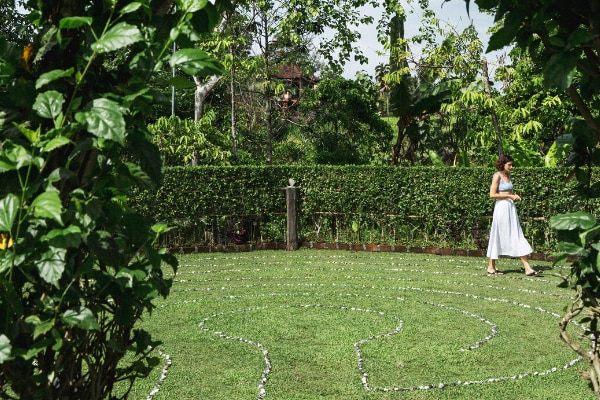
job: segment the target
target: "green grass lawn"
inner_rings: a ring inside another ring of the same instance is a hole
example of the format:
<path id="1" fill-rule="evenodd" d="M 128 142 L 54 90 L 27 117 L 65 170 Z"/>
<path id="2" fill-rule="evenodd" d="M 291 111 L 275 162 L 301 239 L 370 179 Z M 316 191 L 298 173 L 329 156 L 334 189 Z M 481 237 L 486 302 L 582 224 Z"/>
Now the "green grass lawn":
<path id="1" fill-rule="evenodd" d="M 557 323 L 573 293 L 558 286 L 560 269 L 548 263 L 532 263 L 536 268 L 545 270 L 542 276 L 527 277 L 521 272 L 519 260 L 501 259 L 497 266 L 507 274 L 489 277 L 486 273 L 487 259 L 399 253 L 377 253 L 302 249 L 294 252 L 268 251 L 182 255 L 172 292 L 141 325 L 164 343 L 160 347 L 171 362 L 163 381 L 161 375 L 167 363 L 167 357 L 150 377 L 137 383 L 130 398 L 145 399 L 152 393 L 152 399 L 261 399 L 292 400 L 325 398 L 330 399 L 594 399 L 592 392 L 579 374 L 588 367 L 582 362 L 574 363 L 577 355 L 559 340 Z M 571 331 L 577 335 L 582 330 L 573 324 Z M 160 380 L 158 391 L 153 390 Z"/>

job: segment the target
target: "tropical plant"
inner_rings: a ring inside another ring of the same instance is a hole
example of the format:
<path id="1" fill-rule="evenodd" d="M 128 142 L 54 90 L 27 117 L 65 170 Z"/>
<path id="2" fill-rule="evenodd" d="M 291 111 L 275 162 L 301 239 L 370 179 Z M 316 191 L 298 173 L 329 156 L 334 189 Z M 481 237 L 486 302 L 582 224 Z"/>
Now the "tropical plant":
<path id="1" fill-rule="evenodd" d="M 216 114 L 211 110 L 198 121 L 188 120 L 183 120 L 175 116 L 159 118 L 154 124 L 150 124 L 148 128 L 152 134 L 152 140 L 158 147 L 165 166 L 200 165 L 228 165 L 231 157 L 230 151 L 225 149 L 229 147 L 228 138 L 212 125 Z"/>
<path id="2" fill-rule="evenodd" d="M 433 162 L 439 158 L 440 165 L 465 166 L 471 164 L 471 158 L 477 159 L 478 150 L 488 151 L 488 146 L 474 145 L 473 133 L 482 131 L 493 132 L 482 128 L 488 124 L 489 114 L 488 110 L 471 108 L 460 101 L 464 92 L 470 87 L 478 89 L 478 93 L 484 93 L 484 86 L 476 84 L 480 79 L 483 45 L 474 26 L 469 24 L 463 31 L 457 31 L 453 25 L 441 26 L 437 17 L 429 10 L 425 10 L 420 34 L 410 39 L 410 43 L 423 44 L 422 56 L 416 60 L 412 60 L 415 64 L 415 76 L 425 82 L 439 82 L 443 85 L 452 82 L 451 93 L 438 108 L 440 112 L 425 119 L 419 133 L 419 141 L 422 147 L 429 149 L 429 159 Z M 477 126 L 481 129 L 472 129 Z"/>
<path id="3" fill-rule="evenodd" d="M 389 9 L 394 13 L 389 22 L 389 40 L 388 45 L 390 50 L 389 73 L 385 79 L 390 82 L 390 107 L 393 113 L 399 119 L 397 124 L 398 130 L 396 140 L 392 147 L 391 165 L 399 165 L 404 162 L 414 166 L 417 160 L 417 150 L 427 128 L 425 126 L 429 118 L 440 110 L 442 104 L 451 98 L 453 81 L 443 76 L 434 76 L 424 73 L 416 76 L 412 75 L 408 63 L 410 53 L 405 35 L 404 25 L 406 20 L 404 9 L 398 7 Z"/>
<path id="4" fill-rule="evenodd" d="M 151 142 L 145 119 L 152 113 L 153 93 L 146 81 L 166 63 L 192 74 L 221 72 L 220 64 L 200 50 L 187 47 L 199 30 L 209 30 L 221 12 L 222 2 L 210 3 L 192 0 L 119 2 L 115 1 L 48 1 L 27 3 L 38 35 L 30 48 L 24 48 L 0 37 L 0 231 L 3 239 L 0 248 L 0 399 L 84 399 L 127 398 L 128 390 L 116 393 L 114 383 L 121 381 L 132 383 L 137 377 L 145 376 L 158 361 L 151 352 L 157 341 L 135 326 L 143 313 L 152 311 L 156 297 L 168 295 L 172 278 L 163 274 L 163 262 L 176 269 L 177 260 L 155 244 L 166 228 L 128 206 L 128 196 L 134 185 L 148 188 L 159 184 L 162 171 L 159 152 Z M 171 55 L 172 41 L 178 42 L 179 50 Z"/>
<path id="5" fill-rule="evenodd" d="M 367 77 L 359 75 L 353 81 L 342 78 L 323 78 L 315 89 L 306 91 L 300 107 L 302 113 L 311 117 L 307 120 L 306 130 L 310 132 L 311 140 L 314 144 L 316 154 L 315 161 L 319 164 L 341 165 L 346 164 L 366 164 L 375 163 L 379 160 L 388 159 L 389 144 L 393 134 L 390 126 L 378 115 L 377 104 L 378 93 L 376 87 Z"/>

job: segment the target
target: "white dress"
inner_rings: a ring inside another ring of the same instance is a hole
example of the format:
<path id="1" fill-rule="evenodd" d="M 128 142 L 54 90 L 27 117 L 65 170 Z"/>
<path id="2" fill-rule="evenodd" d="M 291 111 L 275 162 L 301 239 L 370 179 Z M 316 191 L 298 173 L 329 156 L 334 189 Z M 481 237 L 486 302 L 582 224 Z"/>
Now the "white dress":
<path id="1" fill-rule="evenodd" d="M 501 199 L 496 201 L 493 214 L 492 225 L 490 231 L 487 253 L 487 257 L 491 259 L 496 259 L 500 256 L 518 257 L 530 255 L 533 250 L 524 236 L 519 220 L 514 202 L 510 199 Z M 501 184 L 506 184 L 501 177 Z"/>

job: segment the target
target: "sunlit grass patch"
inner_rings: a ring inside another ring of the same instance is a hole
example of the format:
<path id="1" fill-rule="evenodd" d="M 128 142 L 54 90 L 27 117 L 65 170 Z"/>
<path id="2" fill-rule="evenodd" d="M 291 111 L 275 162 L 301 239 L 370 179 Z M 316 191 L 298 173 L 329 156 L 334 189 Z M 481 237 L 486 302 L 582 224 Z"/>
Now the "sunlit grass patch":
<path id="1" fill-rule="evenodd" d="M 586 368 L 558 338 L 558 319 L 573 293 L 557 286 L 560 280 L 550 263 L 537 263 L 535 267 L 544 269 L 543 277 L 525 277 L 517 260 L 501 259 L 498 266 L 507 273 L 501 276 L 487 276 L 485 259 L 390 253 L 375 253 L 303 249 L 295 252 L 269 251 L 184 255 L 171 294 L 141 325 L 163 341 L 161 348 L 173 361 L 154 398 L 267 399 L 300 399 L 461 398 L 593 399 L 591 392 L 577 371 Z M 146 398 L 156 383 L 155 374 L 136 385 L 135 398 Z M 574 325 L 569 329 L 576 333 L 581 329 Z"/>

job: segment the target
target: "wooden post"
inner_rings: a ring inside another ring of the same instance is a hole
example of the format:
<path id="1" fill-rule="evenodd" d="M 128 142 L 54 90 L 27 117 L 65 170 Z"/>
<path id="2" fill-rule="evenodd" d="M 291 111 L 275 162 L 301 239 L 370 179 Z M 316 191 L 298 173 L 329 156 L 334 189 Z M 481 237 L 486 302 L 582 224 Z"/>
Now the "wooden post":
<path id="1" fill-rule="evenodd" d="M 298 243 L 298 239 L 297 212 L 297 208 L 298 188 L 294 186 L 295 181 L 291 177 L 289 181 L 290 185 L 285 188 L 286 192 L 287 216 L 287 239 L 286 250 L 297 250 L 299 246 Z"/>

